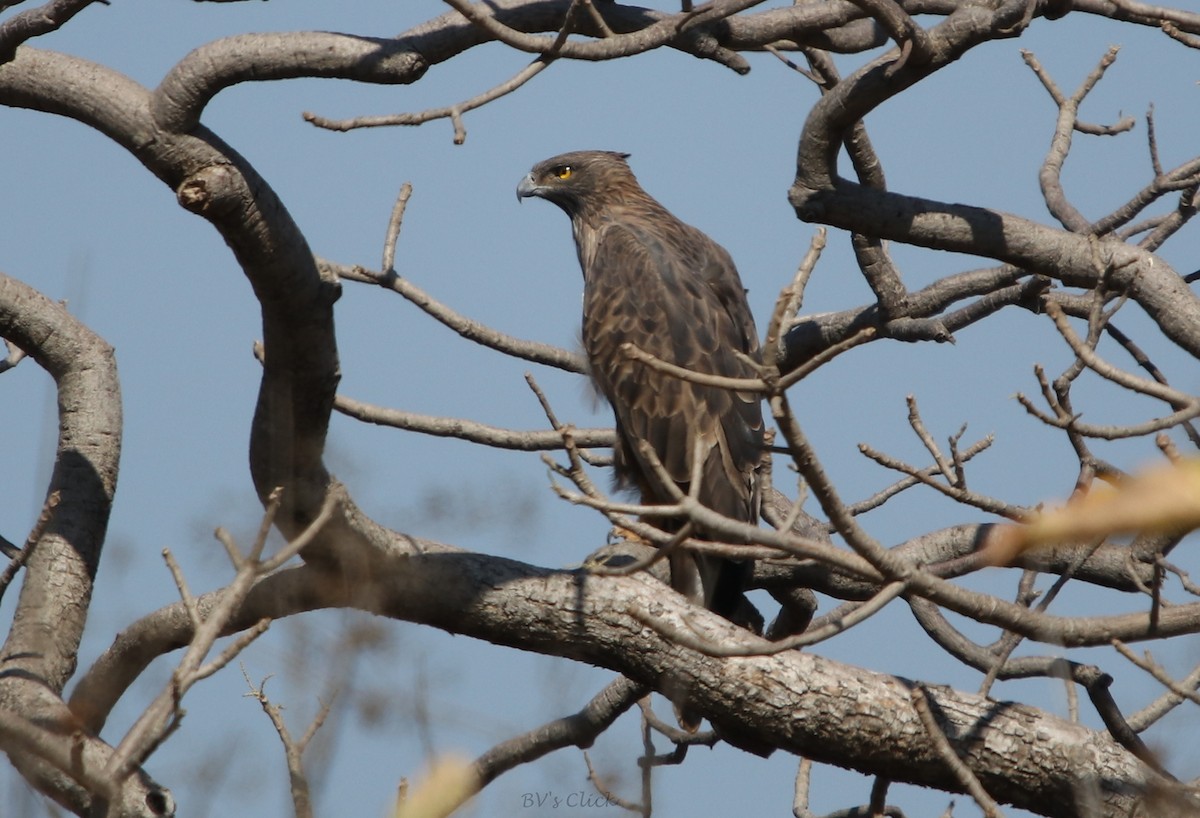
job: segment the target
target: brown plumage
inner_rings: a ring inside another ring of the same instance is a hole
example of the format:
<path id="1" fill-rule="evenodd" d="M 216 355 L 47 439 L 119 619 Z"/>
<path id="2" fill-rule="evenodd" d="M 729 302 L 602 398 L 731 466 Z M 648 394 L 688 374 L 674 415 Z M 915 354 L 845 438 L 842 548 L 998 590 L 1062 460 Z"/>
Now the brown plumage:
<path id="1" fill-rule="evenodd" d="M 582 337 L 594 384 L 613 407 L 617 431 L 614 468 L 619 486 L 638 488 L 645 504 L 672 502 L 664 481 L 637 444 L 646 441 L 675 485 L 688 492 L 695 451 L 703 458 L 697 499 L 706 506 L 738 521 L 758 522 L 757 472 L 763 451 L 761 410 L 758 396 L 690 383 L 630 359 L 620 348 L 628 342 L 664 361 L 698 372 L 750 379 L 757 374 L 746 359 L 758 356 L 758 338 L 741 281 L 729 253 L 702 232 L 680 221 L 641 188 L 621 152 L 581 151 L 556 156 L 537 164 L 517 187 L 518 197 L 538 196 L 556 204 L 570 216 L 585 284 Z M 687 596 L 730 619 L 741 604 L 747 563 L 698 556 L 671 560 L 672 584 Z M 655 523 L 669 529 L 680 523 Z"/>

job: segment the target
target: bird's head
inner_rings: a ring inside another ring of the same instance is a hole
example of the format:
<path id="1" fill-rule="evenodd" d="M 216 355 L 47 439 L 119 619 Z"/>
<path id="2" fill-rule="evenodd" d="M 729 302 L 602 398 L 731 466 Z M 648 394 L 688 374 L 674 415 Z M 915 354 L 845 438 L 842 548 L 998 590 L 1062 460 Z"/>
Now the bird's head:
<path id="1" fill-rule="evenodd" d="M 573 218 L 581 214 L 588 202 L 594 202 L 611 190 L 620 189 L 619 182 L 635 182 L 634 177 L 626 161 L 629 154 L 609 151 L 576 151 L 552 157 L 536 164 L 517 186 L 518 200 L 534 196 L 553 202 Z"/>

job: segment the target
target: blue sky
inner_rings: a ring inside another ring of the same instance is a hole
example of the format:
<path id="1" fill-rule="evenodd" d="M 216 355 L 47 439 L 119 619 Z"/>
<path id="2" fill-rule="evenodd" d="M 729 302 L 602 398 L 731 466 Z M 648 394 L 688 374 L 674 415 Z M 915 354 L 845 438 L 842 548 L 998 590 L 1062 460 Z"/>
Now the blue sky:
<path id="1" fill-rule="evenodd" d="M 465 116 L 467 142 L 455 147 L 448 122 L 334 135 L 302 122 L 302 110 L 333 116 L 414 111 L 466 99 L 516 73 L 528 57 L 490 45 L 434 68 L 412 87 L 373 87 L 326 79 L 241 85 L 216 97 L 202 121 L 249 159 L 282 197 L 319 256 L 377 267 L 391 204 L 403 181 L 414 187 L 397 254 L 397 270 L 460 311 L 505 332 L 563 346 L 577 344 L 581 283 L 566 219 L 545 202 L 516 203 L 514 185 L 533 162 L 567 149 L 626 150 L 643 185 L 669 208 L 725 245 L 737 262 L 761 327 L 813 235 L 786 204 L 799 130 L 817 92 L 771 55 L 751 55 L 748 77 L 671 51 L 605 64 L 557 63 L 515 94 Z M 102 135 L 49 115 L 1 109 L 0 125 L 9 162 L 0 163 L 0 269 L 59 299 L 117 348 L 128 426 L 118 496 L 81 664 L 90 663 L 123 625 L 177 597 L 158 553 L 170 546 L 196 589 L 215 588 L 232 575 L 210 530 L 222 524 L 247 541 L 259 515 L 246 468 L 246 442 L 259 371 L 250 350 L 261 330 L 251 290 L 215 230 L 177 206 L 172 193 Z M 612 676 L 606 671 L 508 650 L 402 623 L 331 613 L 280 624 L 241 659 L 253 680 L 276 673 L 269 687 L 299 733 L 325 687 L 331 651 L 347 628 L 377 628 L 381 646 L 355 666 L 354 686 L 380 708 L 341 711 L 314 755 L 321 815 L 382 815 L 401 776 L 415 776 L 430 751 L 476 755 L 496 742 L 578 708 Z M 1160 33 L 1072 15 L 1059 22 L 1037 21 L 1027 37 L 989 44 L 872 114 L 867 122 L 893 191 L 1000 208 L 1048 223 L 1036 176 L 1052 132 L 1056 110 L 1018 53 L 1029 48 L 1069 92 L 1115 41 L 1124 51 L 1083 108 L 1084 119 L 1107 123 L 1155 104 L 1159 149 L 1168 168 L 1190 157 L 1196 130 L 1197 62 Z M 968 422 L 968 440 L 994 431 L 998 442 L 969 472 L 975 487 L 1023 504 L 1066 495 L 1076 477 L 1066 441 L 1027 417 L 1011 395 L 1036 392 L 1035 361 L 1055 374 L 1070 360 L 1048 321 L 1016 311 L 959 335 L 956 346 L 872 344 L 796 387 L 792 402 L 846 499 L 860 499 L 893 481 L 855 451 L 860 441 L 918 461 L 923 451 L 906 424 L 905 394 L 917 395 L 927 424 L 940 441 Z M 546 566 L 576 564 L 604 540 L 605 521 L 554 499 L 538 455 L 498 452 L 371 427 L 335 416 L 327 459 L 366 510 L 386 525 Z M 541 428 L 545 421 L 522 376 L 529 367 L 467 344 L 394 295 L 348 283 L 337 307 L 344 394 L 373 403 L 521 428 Z M 34 44 L 98 60 L 151 87 L 188 50 L 222 36 L 250 31 L 324 29 L 386 37 L 443 12 L 441 3 L 176 3 L 118 0 L 87 9 L 64 29 Z M 274 733 L 235 668 L 192 692 L 184 728 L 148 765 L 174 791 L 185 815 L 286 814 L 286 776 Z M 693 751 L 684 766 L 660 771 L 655 815 L 788 814 L 796 759 L 779 755 L 765 762 L 726 747 Z M 10 478 L 0 493 L 0 533 L 20 541 L 40 508 L 53 449 L 53 394 L 49 377 L 29 363 L 0 377 L 0 412 L 9 434 L 0 461 Z M 979 678 L 934 653 L 899 603 L 816 652 L 854 665 L 975 689 Z M 1143 122 L 1119 138 L 1078 137 L 1063 178 L 1069 195 L 1088 217 L 1105 213 L 1150 180 Z M 540 817 L 563 812 L 524 807 L 523 794 L 588 789 L 580 753 L 568 750 L 504 776 L 482 796 L 474 814 Z M 913 492 L 865 519 L 871 532 L 888 544 L 952 523 L 982 519 L 929 493 Z M 870 300 L 843 236 L 835 232 L 806 297 L 805 312 L 844 309 Z M 596 746 L 594 758 L 629 798 L 635 796 L 636 717 L 629 716 Z M 606 423 L 577 375 L 537 371 L 560 416 L 582 426 Z M 867 800 L 869 780 L 818 767 L 812 795 L 816 813 Z M 1200 389 L 1194 362 L 1155 343 L 1146 320 L 1131 309 L 1121 319 L 1182 389 Z M 978 261 L 894 246 L 895 257 L 912 289 Z M 1137 419 L 1141 408 L 1097 384 L 1078 390 L 1079 405 L 1095 423 Z M 1180 716 L 1151 735 L 1188 776 L 1200 773 L 1200 758 L 1184 745 L 1196 719 Z M 1159 692 L 1108 654 L 1082 653 L 1118 676 L 1117 701 L 1132 712 Z M 170 673 L 170 656 L 133 689 L 107 729 L 113 742 Z M 998 694 L 1066 713 L 1061 686 L 1043 681 L 999 686 Z M 949 796 L 896 786 L 891 800 L 915 815 L 941 812 Z M 1195 232 L 1170 243 L 1162 255 L 1183 273 L 1200 266 Z M 1112 461 L 1131 468 L 1157 456 L 1151 440 L 1103 448 Z M 1080 593 L 1055 604 L 1108 611 L 1135 601 Z M 1178 672 L 1197 661 L 1197 642 L 1189 640 L 1159 656 Z M 197 786 L 195 748 L 224 773 L 218 785 Z M 976 587 L 1011 589 L 1016 577 L 997 571 L 969 580 Z M 866 58 L 839 58 L 845 72 Z M 959 816 L 976 809 L 960 797 Z"/>

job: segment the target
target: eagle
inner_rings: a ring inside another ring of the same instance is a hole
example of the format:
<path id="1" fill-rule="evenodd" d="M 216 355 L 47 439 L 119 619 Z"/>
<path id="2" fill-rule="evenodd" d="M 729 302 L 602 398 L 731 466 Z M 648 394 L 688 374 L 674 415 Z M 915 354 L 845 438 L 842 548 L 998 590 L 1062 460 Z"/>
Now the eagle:
<path id="1" fill-rule="evenodd" d="M 578 150 L 538 162 L 517 186 L 518 199 L 538 197 L 554 203 L 570 217 L 584 284 L 582 341 L 594 385 L 612 407 L 617 429 L 614 466 L 617 487 L 637 489 L 644 504 L 668 504 L 674 501 L 666 479 L 687 494 L 694 474 L 700 475 L 695 497 L 702 505 L 734 520 L 756 524 L 759 512 L 759 471 L 764 451 L 761 406 L 757 395 L 692 382 L 633 359 L 623 345 L 630 344 L 666 362 L 699 373 L 737 378 L 755 378 L 759 341 L 743 285 L 729 252 L 698 229 L 682 222 L 641 188 L 627 162 L 628 153 Z M 750 569 L 749 562 L 681 552 L 670 556 L 672 586 L 695 602 L 737 623 L 755 619 L 757 612 L 745 616 L 744 586 Z M 701 539 L 731 541 L 698 528 L 692 535 Z M 655 522 L 667 531 L 679 530 L 682 520 Z"/>

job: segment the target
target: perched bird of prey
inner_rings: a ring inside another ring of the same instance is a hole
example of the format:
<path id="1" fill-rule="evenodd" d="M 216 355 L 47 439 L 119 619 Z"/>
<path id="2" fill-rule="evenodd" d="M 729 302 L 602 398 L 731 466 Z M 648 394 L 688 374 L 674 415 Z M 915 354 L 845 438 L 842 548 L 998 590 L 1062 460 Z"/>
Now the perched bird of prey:
<path id="1" fill-rule="evenodd" d="M 581 335 L 594 383 L 613 408 L 617 433 L 614 462 L 618 487 L 636 488 L 647 505 L 674 502 L 663 476 L 638 444 L 645 442 L 673 484 L 688 493 L 696 457 L 700 458 L 697 498 L 704 506 L 739 521 L 757 523 L 759 507 L 757 472 L 763 453 L 763 427 L 759 396 L 690 382 L 632 359 L 621 347 L 628 342 L 663 361 L 697 372 L 737 378 L 758 377 L 751 361 L 758 356 L 758 338 L 744 290 L 731 256 L 703 232 L 680 221 L 640 187 L 626 161 L 628 154 L 602 151 L 579 151 L 556 156 L 536 164 L 517 187 L 518 198 L 536 196 L 554 203 L 570 216 L 585 285 Z M 693 600 L 737 622 L 749 563 L 701 555 L 680 554 L 671 559 L 672 585 Z M 654 522 L 666 530 L 677 530 L 681 521 Z M 696 531 L 696 537 L 727 542 L 731 539 Z"/>

